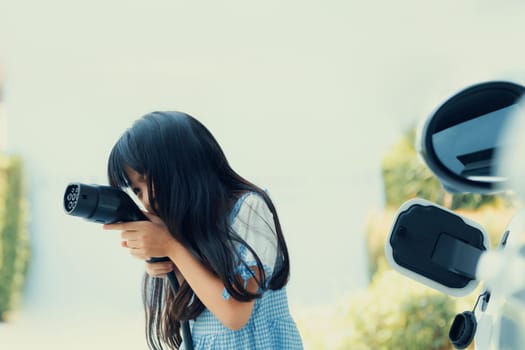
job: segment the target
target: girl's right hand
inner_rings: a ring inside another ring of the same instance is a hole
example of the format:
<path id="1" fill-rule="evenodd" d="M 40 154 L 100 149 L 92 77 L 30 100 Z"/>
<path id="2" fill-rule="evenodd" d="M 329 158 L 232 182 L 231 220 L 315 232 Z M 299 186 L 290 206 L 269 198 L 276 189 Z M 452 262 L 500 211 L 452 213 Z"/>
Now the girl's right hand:
<path id="1" fill-rule="evenodd" d="M 165 277 L 167 273 L 175 270 L 175 265 L 170 261 L 161 261 L 163 262 L 147 263 L 146 264 L 146 272 L 152 277 Z"/>

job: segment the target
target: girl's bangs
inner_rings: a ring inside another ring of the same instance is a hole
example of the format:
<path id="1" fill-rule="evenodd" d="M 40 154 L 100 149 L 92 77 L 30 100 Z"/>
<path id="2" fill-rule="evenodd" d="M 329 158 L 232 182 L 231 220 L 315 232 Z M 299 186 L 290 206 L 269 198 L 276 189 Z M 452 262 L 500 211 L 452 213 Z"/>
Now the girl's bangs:
<path id="1" fill-rule="evenodd" d="M 111 186 L 123 188 L 132 186 L 126 172 L 126 168 L 130 168 L 142 174 L 143 174 L 142 166 L 139 166 L 140 162 L 131 150 L 129 146 L 121 139 L 114 147 L 111 152 L 108 161 L 108 179 Z"/>

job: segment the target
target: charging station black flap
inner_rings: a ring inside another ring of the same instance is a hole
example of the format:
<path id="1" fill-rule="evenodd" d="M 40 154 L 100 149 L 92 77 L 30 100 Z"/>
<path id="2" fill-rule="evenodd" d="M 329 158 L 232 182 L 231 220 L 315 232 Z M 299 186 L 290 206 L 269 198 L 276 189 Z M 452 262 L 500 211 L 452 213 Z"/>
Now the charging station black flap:
<path id="1" fill-rule="evenodd" d="M 470 281 L 475 279 L 474 273 L 481 252 L 487 249 L 484 245 L 484 234 L 480 229 L 465 222 L 460 216 L 436 206 L 414 204 L 399 214 L 393 226 L 390 238 L 390 244 L 392 248 L 392 257 L 398 265 L 434 281 L 451 288 L 465 288 Z"/>

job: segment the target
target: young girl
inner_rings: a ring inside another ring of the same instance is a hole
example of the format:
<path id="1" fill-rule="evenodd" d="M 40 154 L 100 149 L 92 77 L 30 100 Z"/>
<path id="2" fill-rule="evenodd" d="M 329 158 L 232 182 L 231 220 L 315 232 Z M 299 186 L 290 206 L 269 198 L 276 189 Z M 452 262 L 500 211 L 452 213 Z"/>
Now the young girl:
<path id="1" fill-rule="evenodd" d="M 289 256 L 276 210 L 268 194 L 236 173 L 229 165 L 223 152 L 212 134 L 195 118 L 180 112 L 153 112 L 136 121 L 120 138 L 111 151 L 108 162 L 108 175 L 111 186 L 132 189 L 147 209 L 146 216 L 151 220 L 104 225 L 105 229 L 121 231 L 122 243 L 135 258 L 146 260 L 155 257 L 169 257 L 168 262 L 146 263 L 143 299 L 145 308 L 147 341 L 150 349 L 181 348 L 180 323 L 190 319 L 191 335 L 194 349 L 302 349 L 301 337 L 289 312 L 285 286 L 289 277 Z M 181 287 L 175 296 L 164 275 L 174 270 Z"/>

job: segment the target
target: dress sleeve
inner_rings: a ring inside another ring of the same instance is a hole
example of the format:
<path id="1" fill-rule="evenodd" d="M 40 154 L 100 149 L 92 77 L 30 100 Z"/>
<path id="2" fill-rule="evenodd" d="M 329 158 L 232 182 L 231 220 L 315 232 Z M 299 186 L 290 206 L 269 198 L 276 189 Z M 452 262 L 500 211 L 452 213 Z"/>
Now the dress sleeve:
<path id="1" fill-rule="evenodd" d="M 240 198 L 233 210 L 231 218 L 232 222 L 232 228 L 255 252 L 259 258 L 263 266 L 267 283 L 271 278 L 275 265 L 277 254 L 277 240 L 273 216 L 262 197 L 255 193 L 249 193 Z M 256 260 L 253 254 L 246 245 L 240 243 L 236 243 L 236 247 L 240 260 L 236 264 L 235 272 L 243 279 L 246 287 L 247 282 L 252 276 L 252 272 L 249 267 L 257 266 Z M 227 300 L 230 296 L 225 288 L 222 295 Z"/>

